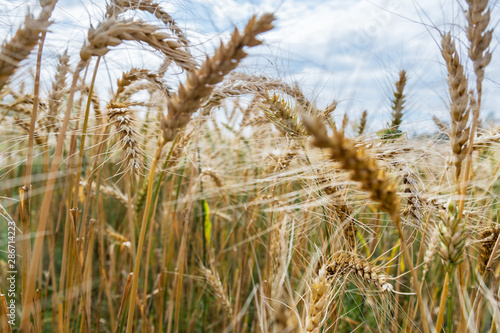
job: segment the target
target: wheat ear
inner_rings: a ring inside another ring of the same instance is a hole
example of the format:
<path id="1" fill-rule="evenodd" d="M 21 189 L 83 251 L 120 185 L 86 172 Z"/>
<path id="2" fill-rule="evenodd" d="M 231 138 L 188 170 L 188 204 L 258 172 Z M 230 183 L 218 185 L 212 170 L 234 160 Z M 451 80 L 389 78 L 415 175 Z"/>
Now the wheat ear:
<path id="1" fill-rule="evenodd" d="M 127 104 L 119 103 L 110 103 L 108 106 L 108 122 L 116 127 L 116 132 L 120 138 L 120 149 L 123 153 L 123 160 L 118 164 L 123 164 L 124 168 L 124 171 L 133 170 L 134 172 L 138 172 L 142 169 L 144 165 L 141 158 L 143 156 L 143 152 L 139 145 L 138 134 L 135 124 L 136 120 Z"/>
<path id="2" fill-rule="evenodd" d="M 400 207 L 400 203 L 396 193 L 396 186 L 391 182 L 384 169 L 380 168 L 377 161 L 369 156 L 362 147 L 356 147 L 354 142 L 344 137 L 342 132 L 334 130 L 333 136 L 329 137 L 325 126 L 319 120 L 303 116 L 304 125 L 314 138 L 313 144 L 318 147 L 323 148 L 329 148 L 332 159 L 339 161 L 343 169 L 351 171 L 351 179 L 360 182 L 362 189 L 370 193 L 370 198 L 379 203 L 382 210 L 388 212 L 393 217 L 399 216 Z"/>
<path id="3" fill-rule="evenodd" d="M 466 156 L 466 145 L 469 138 L 470 129 L 467 124 L 470 112 L 469 103 L 469 96 L 467 92 L 468 86 L 468 80 L 466 76 L 457 51 L 455 47 L 455 43 L 452 39 L 450 34 L 448 33 L 442 36 L 442 55 L 446 63 L 448 74 L 448 83 L 450 96 L 451 130 L 450 137 L 453 153 L 455 157 L 456 179 L 460 177 L 462 163 Z"/>
<path id="4" fill-rule="evenodd" d="M 357 132 L 358 136 L 361 136 L 364 132 L 366 128 L 367 118 L 367 110 L 364 110 L 360 119 L 359 125 L 357 129 Z"/>
<path id="5" fill-rule="evenodd" d="M 354 142 L 344 137 L 343 133 L 335 130 L 332 137 L 329 137 L 325 126 L 319 121 L 304 114 L 302 117 L 307 130 L 312 134 L 314 138 L 313 142 L 318 148 L 330 148 L 331 158 L 340 162 L 342 168 L 351 171 L 351 179 L 360 182 L 362 188 L 370 193 L 370 198 L 379 203 L 381 209 L 389 214 L 396 226 L 400 239 L 405 261 L 407 262 L 417 294 L 418 305 L 420 309 L 424 332 L 429 332 L 429 327 L 426 315 L 426 310 L 420 290 L 420 283 L 416 274 L 412 259 L 406 243 L 406 238 L 402 228 L 400 212 L 400 202 L 397 196 L 395 183 L 391 182 L 384 169 L 379 168 L 377 161 L 369 156 L 362 148 L 356 148 Z"/>
<path id="6" fill-rule="evenodd" d="M 309 304 L 307 310 L 307 315 L 305 323 L 305 332 L 319 333 L 326 318 L 328 306 L 330 302 L 331 294 L 331 289 L 327 280 L 327 268 L 325 264 L 318 270 L 318 276 L 313 279 L 310 288 L 310 293 Z"/>
<path id="7" fill-rule="evenodd" d="M 180 42 L 186 46 L 188 46 L 189 42 L 181 28 L 177 25 L 171 15 L 166 12 L 160 5 L 150 0 L 114 0 L 106 7 L 106 14 L 108 17 L 112 16 L 116 16 L 130 9 L 135 9 L 144 11 L 149 13 L 153 15 L 165 24 L 177 37 Z"/>
<path id="8" fill-rule="evenodd" d="M 180 49 L 180 44 L 169 39 L 170 35 L 168 33 L 160 31 L 158 27 L 141 21 L 127 20 L 119 20 L 112 17 L 103 21 L 95 28 L 89 28 L 88 39 L 89 43 L 81 49 L 80 56 L 83 61 L 89 60 L 91 56 L 104 56 L 109 51 L 109 47 L 119 45 L 125 40 L 142 42 L 161 52 L 166 56 L 171 59 L 180 67 L 187 70 L 191 70 L 196 67 L 196 63 L 188 52 Z"/>
<path id="9" fill-rule="evenodd" d="M 0 53 L 0 91 L 4 86 L 8 80 L 14 73 L 22 60 L 26 59 L 37 44 L 39 40 L 41 33 L 47 31 L 47 29 L 50 24 L 50 17 L 57 1 L 55 0 L 40 0 L 40 5 L 42 6 L 42 10 L 38 18 L 36 19 L 31 15 L 27 15 L 24 22 L 24 26 L 18 30 L 12 39 L 2 45 Z"/>
<path id="10" fill-rule="evenodd" d="M 220 47 L 216 51 L 214 56 L 206 59 L 201 68 L 193 72 L 189 72 L 186 83 L 180 85 L 177 92 L 173 97 L 168 99 L 168 115 L 162 119 L 161 125 L 165 142 L 172 141 L 176 136 L 180 128 L 183 128 L 189 121 L 192 114 L 197 111 L 206 99 L 210 97 L 216 83 L 221 82 L 224 77 L 238 66 L 239 62 L 248 55 L 243 50 L 244 46 L 253 47 L 261 44 L 262 42 L 256 39 L 256 36 L 273 28 L 272 22 L 275 17 L 271 14 L 264 14 L 259 20 L 255 15 L 250 19 L 242 34 L 236 28 L 228 44 L 221 43 Z"/>
<path id="11" fill-rule="evenodd" d="M 469 57 L 473 62 L 478 84 L 478 94 L 480 94 L 480 84 L 483 80 L 485 67 L 490 63 L 492 55 L 488 50 L 493 34 L 493 30 L 485 31 L 490 21 L 491 14 L 490 9 L 485 9 L 488 5 L 489 0 L 466 0 L 469 8 L 466 12 L 466 17 L 469 25 L 466 28 L 466 33 L 470 42 L 469 53 Z"/>
<path id="12" fill-rule="evenodd" d="M 227 316 L 227 318 L 231 320 L 233 317 L 233 310 L 230 302 L 225 292 L 218 273 L 211 270 L 207 268 L 202 268 L 203 273 L 205 277 L 207 283 L 213 290 L 216 297 L 220 303 L 223 309 Z"/>
<path id="13" fill-rule="evenodd" d="M 263 99 L 262 109 L 267 118 L 269 119 L 284 136 L 299 137 L 305 135 L 305 131 L 301 123 L 298 122 L 298 118 L 295 112 L 286 101 L 276 94 L 271 95 L 267 94 Z"/>
<path id="14" fill-rule="evenodd" d="M 60 111 L 63 96 L 66 91 L 66 77 L 69 71 L 69 56 L 66 50 L 58 59 L 58 64 L 54 82 L 53 82 L 51 90 L 49 94 L 48 107 L 48 111 L 46 115 L 46 120 L 45 120 L 48 132 L 52 129 L 56 134 L 59 129 L 59 124 L 58 115 Z"/>
<path id="15" fill-rule="evenodd" d="M 383 269 L 352 253 L 343 251 L 339 251 L 334 254 L 330 262 L 327 266 L 327 275 L 330 277 L 345 276 L 351 273 L 362 279 L 367 285 L 373 285 L 380 291 L 393 291 L 393 286 L 388 281 L 391 277 L 382 271 Z"/>

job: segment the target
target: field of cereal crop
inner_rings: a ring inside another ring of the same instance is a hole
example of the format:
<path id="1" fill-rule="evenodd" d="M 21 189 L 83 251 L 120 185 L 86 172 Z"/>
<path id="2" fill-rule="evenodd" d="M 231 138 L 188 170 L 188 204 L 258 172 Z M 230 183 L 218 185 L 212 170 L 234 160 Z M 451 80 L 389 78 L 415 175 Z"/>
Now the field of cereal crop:
<path id="1" fill-rule="evenodd" d="M 4 9 L 0 23 L 19 22 L 5 27 L 0 57 L 0 332 L 497 332 L 500 328 L 499 271 L 500 126 L 484 109 L 500 85 L 488 74 L 498 45 L 498 6 L 495 1 L 475 0 L 456 1 L 458 25 L 432 26 L 436 56 L 432 61 L 439 65 L 444 100 L 431 125 L 419 129 L 411 87 L 417 75 L 402 65 L 389 80 L 386 111 L 377 108 L 341 113 L 342 98 L 319 97 L 294 80 L 262 70 L 275 40 L 265 37 L 280 27 L 280 7 L 273 13 L 252 13 L 220 35 L 194 33 L 165 0 L 110 0 L 106 3 L 80 1 L 97 22 L 86 26 L 52 18 L 52 14 L 68 5 L 64 0 L 23 1 L 25 16 L 13 21 L 6 19 L 10 12 Z M 76 29 L 85 33 L 85 41 L 69 37 Z M 48 59 L 44 46 L 57 56 Z M 378 123 L 381 111 L 389 121 Z M 200 36 L 210 41 L 200 47 Z"/>

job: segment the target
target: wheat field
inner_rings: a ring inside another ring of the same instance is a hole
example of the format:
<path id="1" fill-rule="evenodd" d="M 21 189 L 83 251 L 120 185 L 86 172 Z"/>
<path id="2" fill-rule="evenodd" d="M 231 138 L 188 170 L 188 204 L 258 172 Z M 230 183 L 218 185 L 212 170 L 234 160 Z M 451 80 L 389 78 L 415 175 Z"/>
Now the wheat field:
<path id="1" fill-rule="evenodd" d="M 403 67 L 391 84 L 387 125 L 375 128 L 369 120 L 373 110 L 365 110 L 360 117 L 338 114 L 338 99 L 323 107 L 297 83 L 240 69 L 245 59 L 256 57 L 276 23 L 276 12 L 252 16 L 217 43 L 215 49 L 202 55 L 173 13 L 154 0 L 111 0 L 99 9 L 100 23 L 82 28 L 87 36 L 76 52 L 60 50 L 55 63 L 47 63 L 44 46 L 60 23 L 50 17 L 59 4 L 56 0 L 33 2 L 21 25 L 11 27 L 0 48 L 0 332 L 427 332 L 497 332 L 500 328 L 500 302 L 498 252 L 500 229 L 500 127 L 484 117 L 483 87 L 498 39 L 494 32 L 496 4 L 485 0 L 463 0 L 461 35 L 440 29 L 437 44 L 446 99 L 444 113 L 434 116 L 434 125 L 415 134 L 404 132 L 412 72 Z M 124 46 L 135 47 L 134 52 L 153 52 L 162 62 L 155 70 L 140 67 L 144 60 L 124 71 L 110 74 L 106 58 Z M 109 88 L 98 77 L 115 75 Z"/>

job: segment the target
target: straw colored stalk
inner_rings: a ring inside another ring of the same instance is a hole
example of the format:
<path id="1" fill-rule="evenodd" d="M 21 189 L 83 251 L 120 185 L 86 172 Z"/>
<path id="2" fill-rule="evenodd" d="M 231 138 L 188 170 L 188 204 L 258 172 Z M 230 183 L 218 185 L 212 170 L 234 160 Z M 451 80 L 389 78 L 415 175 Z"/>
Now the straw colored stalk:
<path id="1" fill-rule="evenodd" d="M 0 91 L 4 86 L 8 80 L 15 72 L 20 62 L 28 57 L 37 44 L 40 38 L 42 32 L 46 32 L 50 22 L 49 20 L 56 3 L 56 0 L 40 0 L 40 5 L 42 6 L 42 10 L 38 18 L 36 19 L 31 15 L 26 16 L 23 27 L 19 29 L 11 40 L 3 44 L 0 53 Z"/>
<path id="2" fill-rule="evenodd" d="M 469 180 L 469 176 L 472 160 L 472 155 L 476 130 L 479 120 L 480 111 L 482 103 L 482 83 L 484 78 L 485 68 L 490 62 L 492 54 L 489 50 L 489 46 L 492 39 L 493 30 L 485 31 L 490 21 L 490 9 L 486 10 L 489 0 L 466 0 L 469 8 L 466 12 L 466 16 L 468 23 L 465 31 L 470 42 L 469 49 L 469 58 L 473 61 L 476 78 L 476 83 L 477 101 L 471 102 L 471 108 L 473 111 L 473 120 L 470 129 L 470 134 L 467 152 L 467 158 L 464 175 L 464 182 L 460 191 L 463 196 L 459 203 L 459 213 L 463 212 L 465 205 L 465 195 Z"/>
<path id="3" fill-rule="evenodd" d="M 453 277 L 455 270 L 463 260 L 465 244 L 465 220 L 461 217 L 459 217 L 454 205 L 449 201 L 447 211 L 441 215 L 442 222 L 438 225 L 440 242 L 438 250 L 443 262 L 446 272 L 445 283 L 444 281 L 438 315 L 436 322 L 436 331 L 440 333 L 444 318 L 444 313 L 446 305 L 446 300 L 448 296 L 449 283 Z"/>
<path id="4" fill-rule="evenodd" d="M 193 72 L 189 72 L 186 83 L 180 85 L 177 92 L 173 97 L 168 99 L 168 115 L 161 120 L 161 125 L 165 142 L 172 141 L 176 136 L 179 130 L 185 126 L 190 120 L 191 115 L 198 110 L 201 106 L 210 96 L 214 88 L 214 85 L 222 81 L 225 76 L 237 67 L 240 61 L 248 55 L 243 50 L 244 46 L 253 47 L 261 44 L 262 42 L 256 39 L 256 36 L 273 28 L 272 22 L 275 17 L 271 14 L 264 14 L 259 20 L 254 15 L 250 20 L 242 33 L 237 29 L 233 32 L 230 42 L 226 45 L 222 43 L 216 51 L 214 56 L 206 59 L 201 68 Z"/>
<path id="5" fill-rule="evenodd" d="M 109 46 L 117 46 L 124 40 L 131 40 L 145 43 L 171 57 L 182 67 L 189 68 L 195 65 L 186 51 L 177 50 L 178 43 L 165 41 L 167 37 L 164 33 L 158 32 L 158 28 L 145 23 L 128 20 L 118 21 L 114 19 L 109 19 L 99 24 L 97 28 L 89 29 L 88 39 L 89 43 L 84 46 L 80 53 L 80 60 L 74 72 L 64 117 L 61 126 L 57 143 L 48 175 L 55 175 L 48 177 L 41 206 L 32 259 L 26 292 L 23 298 L 23 310 L 21 318 L 21 332 L 29 332 L 30 320 L 38 268 L 43 245 L 46 226 L 56 178 L 56 174 L 62 160 L 62 152 L 71 114 L 73 107 L 74 97 L 80 73 L 88 64 L 92 56 L 104 56 L 109 50 Z M 84 136 L 81 140 L 79 168 L 83 155 Z M 85 117 L 84 127 L 89 115 L 88 108 Z M 97 71 L 97 65 L 94 74 L 94 78 Z M 75 186 L 79 186 L 78 180 Z"/>

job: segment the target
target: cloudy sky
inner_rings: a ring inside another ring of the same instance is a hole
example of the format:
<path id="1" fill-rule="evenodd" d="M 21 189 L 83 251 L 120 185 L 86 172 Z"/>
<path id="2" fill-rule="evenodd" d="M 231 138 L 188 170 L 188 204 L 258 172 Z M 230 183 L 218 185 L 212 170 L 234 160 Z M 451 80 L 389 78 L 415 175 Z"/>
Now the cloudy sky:
<path id="1" fill-rule="evenodd" d="M 447 89 L 444 68 L 439 49 L 440 41 L 439 33 L 449 31 L 462 40 L 459 45 L 462 58 L 466 60 L 463 3 L 455 0 L 245 0 L 176 0 L 160 2 L 186 32 L 193 45 L 195 54 L 211 53 L 221 39 L 226 40 L 235 26 L 243 27 L 252 14 L 275 12 L 277 19 L 275 29 L 264 35 L 265 44 L 253 50 L 241 69 L 254 74 L 270 75 L 290 82 L 298 81 L 306 95 L 323 107 L 333 100 L 341 101 L 335 116 L 341 118 L 346 111 L 352 120 L 356 120 L 364 109 L 368 110 L 371 130 L 381 129 L 390 119 L 390 101 L 394 84 L 401 69 L 408 71 L 406 129 L 409 133 L 436 130 L 430 118 L 435 114 L 446 121 L 449 117 L 447 110 Z M 60 0 L 53 16 L 55 21 L 45 47 L 46 75 L 53 73 L 57 55 L 68 47 L 75 63 L 78 51 L 85 39 L 89 23 L 96 25 L 103 16 L 104 0 Z M 99 81 L 105 87 L 133 66 L 156 69 L 160 61 L 157 55 L 131 43 L 120 47 L 106 56 L 106 70 L 101 70 Z M 486 72 L 482 113 L 483 119 L 500 118 L 500 114 L 495 115 L 500 102 L 500 60 L 495 54 Z M 8 35 L 14 32 L 29 8 L 36 8 L 36 2 L 25 0 L 0 0 L 0 31 Z M 491 27 L 497 27 L 500 16 L 498 1 L 490 1 L 492 10 Z M 500 34 L 495 31 L 492 44 L 493 51 L 497 48 Z M 29 65 L 20 70 L 19 77 L 29 72 Z M 171 80 L 173 85 L 183 77 L 174 75 Z M 467 71 L 472 68 L 468 62 Z"/>

